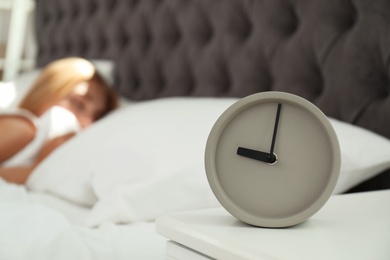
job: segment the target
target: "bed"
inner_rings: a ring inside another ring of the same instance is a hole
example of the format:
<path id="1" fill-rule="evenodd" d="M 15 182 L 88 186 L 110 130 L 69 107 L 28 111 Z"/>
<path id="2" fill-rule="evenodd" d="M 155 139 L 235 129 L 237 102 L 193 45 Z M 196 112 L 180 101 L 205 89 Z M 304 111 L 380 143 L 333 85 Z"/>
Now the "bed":
<path id="1" fill-rule="evenodd" d="M 0 259 L 81 259 L 164 259 L 165 239 L 154 232 L 154 222 L 157 217 L 174 212 L 216 207 L 220 206 L 208 185 L 203 163 L 205 143 L 212 126 L 222 112 L 240 98 L 262 91 L 284 91 L 304 97 L 319 107 L 329 118 L 339 138 L 342 158 L 341 174 L 333 194 L 366 192 L 390 188 L 390 103 L 389 99 L 390 3 L 386 0 L 371 1 L 365 0 L 296 1 L 290 0 L 126 0 L 50 1 L 36 0 L 36 37 L 38 45 L 37 69 L 26 73 L 6 85 L 17 91 L 16 100 L 3 106 L 15 105 L 44 65 L 56 59 L 68 56 L 80 56 L 93 61 L 121 97 L 121 107 L 59 148 L 37 167 L 24 187 L 12 185 L 0 180 Z"/>

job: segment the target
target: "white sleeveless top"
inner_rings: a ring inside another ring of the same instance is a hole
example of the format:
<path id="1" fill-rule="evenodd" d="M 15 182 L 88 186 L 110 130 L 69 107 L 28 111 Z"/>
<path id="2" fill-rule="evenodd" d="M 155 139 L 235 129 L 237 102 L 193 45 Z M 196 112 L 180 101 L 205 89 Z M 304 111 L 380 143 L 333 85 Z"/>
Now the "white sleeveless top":
<path id="1" fill-rule="evenodd" d="M 45 143 L 49 140 L 59 136 L 74 132 L 78 132 L 80 130 L 80 126 L 76 117 L 68 110 L 58 106 L 54 106 L 46 112 L 40 117 L 35 116 L 34 114 L 27 110 L 21 109 L 16 109 L 0 110 L 0 116 L 13 115 L 21 116 L 31 121 L 36 126 L 36 134 L 33 140 L 20 151 L 6 161 L 0 164 L 1 167 L 27 166 L 34 162 Z"/>

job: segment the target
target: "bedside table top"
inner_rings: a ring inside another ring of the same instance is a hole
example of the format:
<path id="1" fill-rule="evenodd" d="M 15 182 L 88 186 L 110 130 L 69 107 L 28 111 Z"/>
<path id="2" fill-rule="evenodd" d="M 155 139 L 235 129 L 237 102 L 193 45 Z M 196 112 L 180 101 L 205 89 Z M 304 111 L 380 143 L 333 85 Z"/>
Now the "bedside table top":
<path id="1" fill-rule="evenodd" d="M 224 208 L 218 208 L 178 213 L 157 218 L 156 227 L 158 233 L 174 241 L 208 256 L 219 259 L 354 259 L 390 259 L 390 190 L 371 192 L 332 196 L 322 209 L 304 223 L 289 228 L 279 229 L 269 229 L 250 226 L 238 220 L 227 212 Z"/>

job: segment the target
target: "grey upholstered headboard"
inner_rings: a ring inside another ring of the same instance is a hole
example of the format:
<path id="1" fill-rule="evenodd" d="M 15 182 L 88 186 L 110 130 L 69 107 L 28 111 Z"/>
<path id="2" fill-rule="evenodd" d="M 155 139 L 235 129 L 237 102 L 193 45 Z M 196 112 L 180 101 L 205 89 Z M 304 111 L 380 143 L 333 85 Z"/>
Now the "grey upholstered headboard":
<path id="1" fill-rule="evenodd" d="M 229 96 L 242 97 L 259 91 L 278 90 L 294 93 L 311 100 L 329 116 L 364 127 L 390 138 L 390 1 L 386 0 L 148 0 L 36 0 L 37 39 L 39 48 L 38 65 L 42 66 L 55 59 L 66 56 L 80 56 L 92 59 L 114 59 L 116 66 L 116 86 L 120 94 L 132 99 L 141 100 L 172 96 Z"/>

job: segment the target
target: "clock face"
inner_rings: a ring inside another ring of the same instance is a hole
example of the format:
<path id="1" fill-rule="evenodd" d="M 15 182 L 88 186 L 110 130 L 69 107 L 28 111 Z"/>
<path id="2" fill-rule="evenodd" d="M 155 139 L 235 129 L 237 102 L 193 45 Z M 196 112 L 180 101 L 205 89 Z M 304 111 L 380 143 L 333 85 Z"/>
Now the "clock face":
<path id="1" fill-rule="evenodd" d="M 225 111 L 217 121 L 210 133 L 206 148 L 205 160 L 207 177 L 211 187 L 217 198 L 228 211 L 239 219 L 252 225 L 268 227 L 282 227 L 291 226 L 302 222 L 319 210 L 329 198 L 337 181 L 340 167 L 340 150 L 336 135 L 328 119 L 318 108 L 308 101 L 295 95 L 279 92 L 265 92 L 249 96 L 238 101 Z"/>

